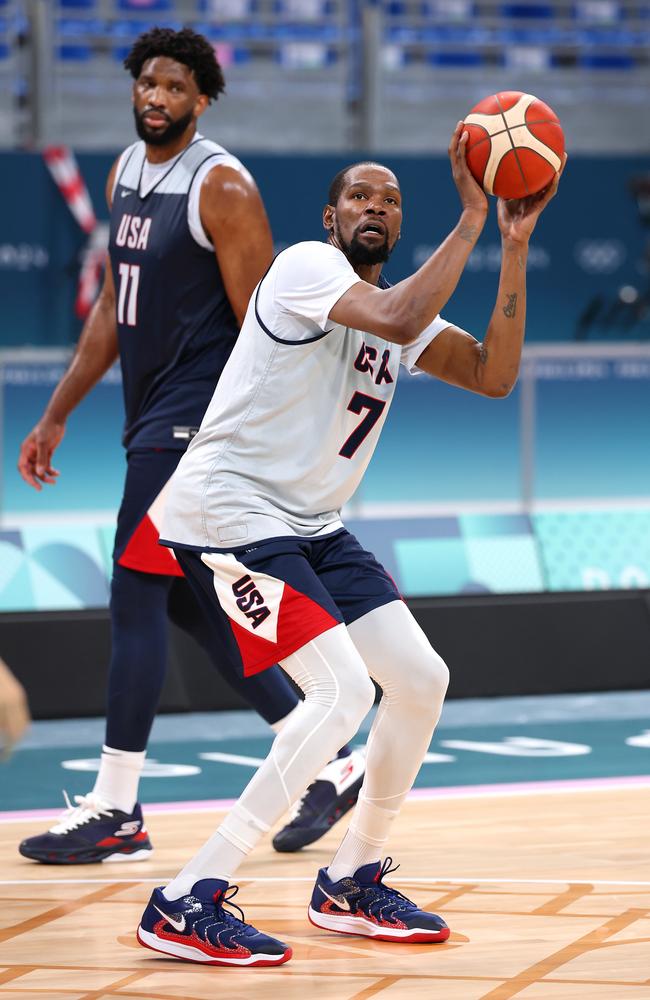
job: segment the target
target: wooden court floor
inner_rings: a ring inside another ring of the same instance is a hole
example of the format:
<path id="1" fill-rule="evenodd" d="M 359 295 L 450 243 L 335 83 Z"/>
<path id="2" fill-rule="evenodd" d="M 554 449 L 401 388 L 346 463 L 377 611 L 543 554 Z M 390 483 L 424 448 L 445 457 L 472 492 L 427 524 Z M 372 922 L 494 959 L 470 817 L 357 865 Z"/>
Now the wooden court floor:
<path id="1" fill-rule="evenodd" d="M 156 850 L 151 862 L 62 868 L 41 866 L 22 860 L 14 848 L 20 838 L 41 829 L 44 823 L 0 824 L 0 1000 L 136 1000 L 265 1000 L 272 997 L 284 1000 L 421 1000 L 650 1000 L 650 805 L 648 788 L 595 791 L 408 801 L 395 827 L 390 849 L 402 868 L 390 880 L 420 904 L 443 914 L 453 930 L 449 942 L 439 946 L 389 944 L 325 933 L 307 923 L 306 908 L 317 868 L 327 862 L 341 830 L 300 855 L 276 855 L 267 840 L 241 870 L 239 901 L 249 920 L 293 945 L 294 959 L 274 970 L 207 968 L 156 957 L 138 946 L 133 933 L 152 886 L 164 882 L 215 827 L 218 813 L 153 814 L 148 823 Z"/>

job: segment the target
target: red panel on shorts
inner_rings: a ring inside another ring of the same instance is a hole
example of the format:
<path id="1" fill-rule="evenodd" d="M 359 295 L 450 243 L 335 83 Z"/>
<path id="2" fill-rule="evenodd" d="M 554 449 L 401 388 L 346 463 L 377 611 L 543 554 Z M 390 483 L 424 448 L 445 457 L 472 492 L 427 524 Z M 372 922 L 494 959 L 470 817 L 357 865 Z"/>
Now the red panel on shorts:
<path id="1" fill-rule="evenodd" d="M 269 668 L 291 654 L 316 637 L 340 623 L 316 602 L 285 583 L 278 616 L 277 641 L 273 642 L 258 635 L 229 618 L 230 624 L 241 654 L 245 676 L 250 676 Z"/>
<path id="2" fill-rule="evenodd" d="M 142 520 L 129 540 L 117 563 L 123 567 L 147 573 L 154 574 L 181 577 L 185 576 L 170 549 L 158 544 L 159 533 L 148 514 Z"/>

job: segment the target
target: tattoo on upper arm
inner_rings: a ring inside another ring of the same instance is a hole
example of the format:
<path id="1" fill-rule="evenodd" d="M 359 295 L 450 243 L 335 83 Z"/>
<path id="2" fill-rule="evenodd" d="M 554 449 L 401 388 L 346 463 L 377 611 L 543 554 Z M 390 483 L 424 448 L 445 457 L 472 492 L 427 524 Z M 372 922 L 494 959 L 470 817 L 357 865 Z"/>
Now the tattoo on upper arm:
<path id="1" fill-rule="evenodd" d="M 478 227 L 470 225 L 466 223 L 461 223 L 458 230 L 458 234 L 460 238 L 469 243 L 474 243 L 479 233 Z"/>
<path id="2" fill-rule="evenodd" d="M 480 345 L 479 356 L 479 360 L 481 364 L 486 365 L 488 358 L 488 350 L 484 345 Z"/>
<path id="3" fill-rule="evenodd" d="M 508 318 L 514 318 L 516 313 L 516 309 L 517 301 L 518 296 L 516 292 L 511 294 L 507 295 L 507 299 L 506 303 L 503 308 L 503 314 Z"/>

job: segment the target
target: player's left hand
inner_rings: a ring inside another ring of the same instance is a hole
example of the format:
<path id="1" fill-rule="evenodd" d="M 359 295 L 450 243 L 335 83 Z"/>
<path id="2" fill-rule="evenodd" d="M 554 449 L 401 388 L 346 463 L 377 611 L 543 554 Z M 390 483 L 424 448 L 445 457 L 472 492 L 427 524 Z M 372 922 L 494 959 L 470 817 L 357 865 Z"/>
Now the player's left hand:
<path id="1" fill-rule="evenodd" d="M 20 738 L 24 732 L 30 720 L 26 694 L 22 686 L 13 675 L 4 662 L 0 658 L 0 756 L 7 756 L 13 746 Z"/>
<path id="2" fill-rule="evenodd" d="M 525 198 L 508 200 L 498 199 L 497 206 L 497 215 L 499 228 L 504 239 L 514 242 L 527 243 L 542 212 L 557 192 L 560 179 L 567 161 L 567 154 L 564 153 L 562 164 L 549 185 L 537 194 Z"/>

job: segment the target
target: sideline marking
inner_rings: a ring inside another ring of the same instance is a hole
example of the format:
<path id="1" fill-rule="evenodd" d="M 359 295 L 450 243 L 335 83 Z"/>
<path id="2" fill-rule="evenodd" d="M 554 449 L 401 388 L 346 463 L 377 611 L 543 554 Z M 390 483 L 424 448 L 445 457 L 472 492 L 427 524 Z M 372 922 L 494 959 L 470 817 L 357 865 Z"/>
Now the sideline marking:
<path id="1" fill-rule="evenodd" d="M 590 792 L 650 789 L 650 776 L 641 775 L 615 777 L 556 780 L 534 782 L 455 786 L 412 789 L 407 798 L 410 801 L 429 801 L 433 799 L 443 799 L 509 797 L 529 795 L 562 794 Z M 228 810 L 238 801 L 234 798 L 226 799 L 165 802 L 145 804 L 147 814 L 182 814 L 194 812 L 199 813 Z M 8 811 L 0 811 L 0 823 L 29 822 L 56 820 L 62 815 L 61 808 Z"/>
<path id="2" fill-rule="evenodd" d="M 594 880 L 567 878 L 533 878 L 467 877 L 441 877 L 435 878 L 404 877 L 402 881 L 407 884 L 438 885 L 476 883 L 482 884 L 543 885 L 581 885 L 598 887 L 603 886 L 650 887 L 650 881 L 636 880 Z M 50 885 L 103 884 L 110 885 L 124 883 L 145 883 L 160 884 L 175 877 L 160 875 L 155 878 L 142 878 L 84 879 L 33 879 L 0 880 L 0 886 L 25 885 Z M 247 883 L 281 883 L 285 882 L 300 883 L 314 883 L 313 876 L 292 876 L 270 877 L 242 875 L 241 881 Z"/>

